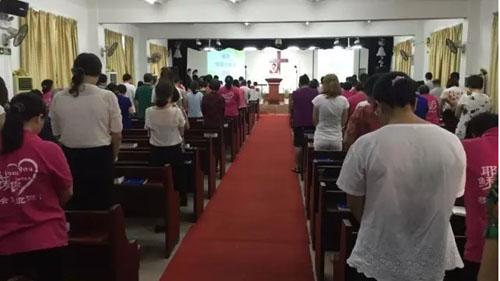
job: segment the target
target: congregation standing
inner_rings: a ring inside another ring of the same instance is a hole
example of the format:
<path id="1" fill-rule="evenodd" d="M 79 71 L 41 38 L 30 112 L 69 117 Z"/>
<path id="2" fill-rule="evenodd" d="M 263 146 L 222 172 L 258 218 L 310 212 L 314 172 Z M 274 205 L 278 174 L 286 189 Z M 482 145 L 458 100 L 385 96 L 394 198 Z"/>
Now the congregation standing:
<path id="1" fill-rule="evenodd" d="M 425 81 L 417 82 L 404 73 L 393 72 L 385 74 L 351 76 L 342 84 L 334 73 L 321 77 L 321 83 L 304 75 L 299 78 L 299 87 L 290 97 L 289 104 L 296 156 L 295 173 L 302 172 L 304 134 L 313 134 L 315 151 L 348 151 L 337 184 L 347 195 L 348 206 L 361 225 L 354 249 L 347 263 L 358 271 L 360 280 L 410 280 L 417 275 L 423 280 L 442 280 L 446 271 L 464 266 L 464 280 L 475 280 L 486 263 L 484 256 L 491 251 L 488 241 L 497 239 L 496 221 L 487 207 L 491 190 L 495 191 L 498 166 L 498 116 L 490 112 L 491 106 L 489 96 L 483 92 L 484 82 L 480 75 L 471 75 L 465 79 L 465 87 L 460 87 L 458 73 L 452 73 L 445 89 L 431 73 L 425 74 Z M 61 280 L 62 249 L 68 244 L 64 209 L 85 210 L 104 210 L 110 208 L 114 166 L 120 148 L 123 130 L 131 129 L 133 116 L 144 123 L 152 150 L 150 166 L 172 165 L 175 189 L 180 192 L 182 204 L 186 203 L 187 182 L 182 153 L 185 129 L 189 129 L 189 118 L 202 118 L 205 128 L 222 128 L 225 120 L 239 118 L 240 110 L 262 99 L 257 85 L 242 78 L 225 77 L 223 82 L 211 74 L 200 78 L 195 69 L 182 80 L 175 68 L 162 68 L 159 79 L 147 72 L 136 88 L 130 74 L 122 75 L 123 84 L 108 84 L 107 77 L 102 74 L 102 63 L 96 55 L 83 53 L 73 63 L 71 87 L 64 89 L 54 89 L 54 82 L 49 79 L 42 81 L 41 91 L 19 94 L 9 101 L 4 81 L 0 78 L 0 125 L 1 129 L 0 173 L 10 173 L 13 166 L 32 174 L 29 181 L 12 183 L 0 176 L 0 196 L 16 195 L 24 200 L 1 203 L 0 222 L 6 226 L 0 229 L 0 264 L 2 271 L 12 275 L 21 274 L 27 269 L 37 272 L 41 280 Z M 466 211 L 467 240 L 463 261 L 460 256 L 449 221 L 456 198 L 463 197 Z"/>

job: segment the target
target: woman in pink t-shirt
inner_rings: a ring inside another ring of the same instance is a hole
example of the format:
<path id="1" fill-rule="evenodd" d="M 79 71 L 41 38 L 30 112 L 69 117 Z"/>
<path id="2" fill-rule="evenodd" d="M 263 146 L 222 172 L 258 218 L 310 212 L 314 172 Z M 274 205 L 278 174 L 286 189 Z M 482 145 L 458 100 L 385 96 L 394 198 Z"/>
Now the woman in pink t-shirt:
<path id="1" fill-rule="evenodd" d="M 61 206 L 67 202 L 72 194 L 72 178 L 69 167 L 61 148 L 55 143 L 44 141 L 38 137 L 43 125 L 46 109 L 45 104 L 41 97 L 33 93 L 15 95 L 10 103 L 7 111 L 5 124 L 1 134 L 0 161 L 0 280 L 7 280 L 12 277 L 23 276 L 32 280 L 45 281 L 63 280 L 61 267 L 63 256 L 63 249 L 68 242 L 65 214 Z"/>
<path id="2" fill-rule="evenodd" d="M 234 118 L 239 116 L 240 97 L 235 87 L 233 87 L 233 79 L 230 75 L 225 78 L 225 86 L 220 88 L 218 93 L 224 98 L 225 102 L 225 117 Z"/>
<path id="3" fill-rule="evenodd" d="M 430 90 L 428 86 L 424 85 L 423 85 L 418 88 L 421 97 L 425 98 L 427 101 L 428 107 L 428 111 L 426 117 L 426 121 L 438 125 L 440 124 L 440 107 L 439 100 L 434 96 L 429 94 Z"/>
<path id="4" fill-rule="evenodd" d="M 47 79 L 41 82 L 42 89 L 42 97 L 47 107 L 50 107 L 51 101 L 52 103 L 53 91 L 53 80 Z"/>

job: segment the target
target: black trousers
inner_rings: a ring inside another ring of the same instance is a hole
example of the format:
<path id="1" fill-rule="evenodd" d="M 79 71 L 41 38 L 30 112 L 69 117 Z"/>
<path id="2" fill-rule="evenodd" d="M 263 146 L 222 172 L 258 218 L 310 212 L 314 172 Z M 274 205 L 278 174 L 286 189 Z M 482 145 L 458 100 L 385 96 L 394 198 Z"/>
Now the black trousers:
<path id="1" fill-rule="evenodd" d="M 5 281 L 15 277 L 22 276 L 34 281 L 63 281 L 63 276 L 62 265 L 64 248 L 53 248 L 37 251 L 16 254 L 5 256 L 0 256 L 0 281 Z"/>
<path id="2" fill-rule="evenodd" d="M 174 187 L 177 191 L 182 192 L 186 192 L 188 188 L 186 182 L 186 169 L 184 163 L 184 158 L 182 150 L 181 144 L 163 147 L 150 146 L 152 147 L 150 163 L 153 166 L 163 166 L 166 164 L 170 164 L 172 168 Z"/>
<path id="3" fill-rule="evenodd" d="M 73 210 L 108 210 L 112 203 L 111 192 L 114 178 L 113 175 L 114 164 L 112 146 L 101 147 L 80 149 L 73 149 L 65 147 L 63 149 L 70 166 L 74 181 L 74 194 L 67 207 Z"/>

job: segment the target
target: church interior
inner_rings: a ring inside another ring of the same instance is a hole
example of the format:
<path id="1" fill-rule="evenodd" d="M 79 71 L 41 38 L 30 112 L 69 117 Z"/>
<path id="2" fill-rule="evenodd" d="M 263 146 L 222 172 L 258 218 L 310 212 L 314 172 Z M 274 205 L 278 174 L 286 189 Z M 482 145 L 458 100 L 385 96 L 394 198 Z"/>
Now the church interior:
<path id="1" fill-rule="evenodd" d="M 365 280 L 480 281 L 498 280 L 498 0 L 55 0 L 0 0 L 0 281 L 197 281 L 361 281 Z"/>

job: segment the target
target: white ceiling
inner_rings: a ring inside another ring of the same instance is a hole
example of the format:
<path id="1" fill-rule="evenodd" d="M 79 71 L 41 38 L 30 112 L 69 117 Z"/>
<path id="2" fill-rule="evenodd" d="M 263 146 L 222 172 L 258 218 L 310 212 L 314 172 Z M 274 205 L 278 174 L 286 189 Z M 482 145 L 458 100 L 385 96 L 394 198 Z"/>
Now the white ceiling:
<path id="1" fill-rule="evenodd" d="M 310 0 L 245 0 L 235 5 L 226 0 L 165 0 L 163 5 L 151 5 L 142 0 L 87 0 L 95 2 L 99 9 L 99 22 L 104 23 L 225 23 L 260 22 L 303 22 L 307 21 L 316 22 L 346 21 L 359 20 L 389 20 L 414 19 L 466 18 L 472 3 L 480 0 L 326 0 L 319 2 L 314 2 Z"/>

